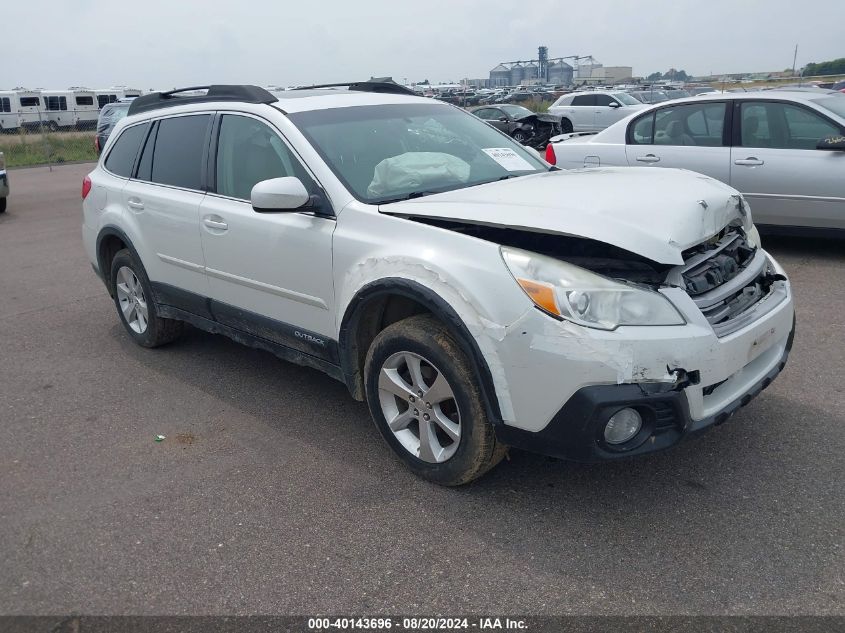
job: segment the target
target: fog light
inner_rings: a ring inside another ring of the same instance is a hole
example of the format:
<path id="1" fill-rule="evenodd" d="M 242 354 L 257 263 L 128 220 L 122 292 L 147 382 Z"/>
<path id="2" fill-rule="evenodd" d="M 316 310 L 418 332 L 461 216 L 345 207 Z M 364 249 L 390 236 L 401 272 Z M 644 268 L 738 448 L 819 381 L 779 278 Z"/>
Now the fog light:
<path id="1" fill-rule="evenodd" d="M 610 444 L 621 444 L 630 440 L 639 432 L 642 426 L 642 419 L 639 413 L 635 409 L 629 408 L 625 408 L 612 415 L 604 428 L 604 438 Z"/>

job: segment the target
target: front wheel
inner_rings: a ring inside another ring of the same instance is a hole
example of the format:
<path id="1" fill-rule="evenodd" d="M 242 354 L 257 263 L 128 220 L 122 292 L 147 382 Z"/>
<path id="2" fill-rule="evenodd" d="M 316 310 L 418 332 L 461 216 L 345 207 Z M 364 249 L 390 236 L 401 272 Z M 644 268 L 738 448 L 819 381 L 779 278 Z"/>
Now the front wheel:
<path id="1" fill-rule="evenodd" d="M 512 134 L 512 138 L 517 142 L 521 144 L 525 144 L 528 139 L 527 134 L 521 130 L 517 130 Z"/>
<path id="2" fill-rule="evenodd" d="M 563 118 L 560 125 L 561 127 L 561 133 L 565 134 L 573 132 L 573 125 L 569 119 Z"/>
<path id="3" fill-rule="evenodd" d="M 429 315 L 417 315 L 390 325 L 377 336 L 370 347 L 365 364 L 365 385 L 367 401 L 376 425 L 386 442 L 411 471 L 421 477 L 441 485 L 455 486 L 467 483 L 479 477 L 496 465 L 503 458 L 506 447 L 498 443 L 486 412 L 470 361 L 443 325 Z"/>
<path id="4" fill-rule="evenodd" d="M 4 197 L 0 199 L 0 213 L 4 213 L 6 211 L 7 205 L 7 199 L 8 198 Z"/>

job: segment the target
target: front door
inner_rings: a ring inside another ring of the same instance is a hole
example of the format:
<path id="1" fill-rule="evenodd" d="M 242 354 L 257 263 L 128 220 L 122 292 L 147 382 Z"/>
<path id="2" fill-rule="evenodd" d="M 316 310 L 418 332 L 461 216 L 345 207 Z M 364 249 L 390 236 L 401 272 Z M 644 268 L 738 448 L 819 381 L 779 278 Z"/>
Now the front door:
<path id="1" fill-rule="evenodd" d="M 743 193 L 749 201 L 755 222 L 772 225 L 845 228 L 845 152 L 814 149 L 821 138 L 843 134 L 839 126 L 806 107 L 797 104 L 762 100 L 743 100 L 736 103 L 734 143 L 731 154 L 731 185 Z"/>
<path id="2" fill-rule="evenodd" d="M 244 114 L 221 114 L 216 153 L 211 171 L 213 186 L 200 206 L 200 229 L 214 316 L 221 323 L 327 360 L 333 360 L 330 341 L 335 329 L 332 266 L 332 236 L 336 223 L 334 219 L 316 215 L 308 209 L 288 212 L 258 213 L 251 207 L 250 198 L 252 187 L 259 181 L 286 176 L 298 177 L 310 192 L 316 192 L 317 184 L 279 133 L 263 119 Z"/>

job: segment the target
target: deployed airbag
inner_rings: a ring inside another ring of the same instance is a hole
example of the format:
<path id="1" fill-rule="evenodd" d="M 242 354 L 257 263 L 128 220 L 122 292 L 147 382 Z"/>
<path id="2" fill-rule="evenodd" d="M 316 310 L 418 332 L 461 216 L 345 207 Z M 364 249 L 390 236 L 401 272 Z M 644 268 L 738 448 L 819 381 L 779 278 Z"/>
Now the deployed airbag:
<path id="1" fill-rule="evenodd" d="M 398 192 L 407 192 L 425 190 L 427 186 L 435 186 L 439 188 L 451 182 L 458 184 L 467 182 L 470 175 L 470 165 L 462 159 L 450 154 L 438 152 L 408 152 L 382 160 L 375 167 L 373 179 L 367 190 L 368 196 L 377 197 Z"/>

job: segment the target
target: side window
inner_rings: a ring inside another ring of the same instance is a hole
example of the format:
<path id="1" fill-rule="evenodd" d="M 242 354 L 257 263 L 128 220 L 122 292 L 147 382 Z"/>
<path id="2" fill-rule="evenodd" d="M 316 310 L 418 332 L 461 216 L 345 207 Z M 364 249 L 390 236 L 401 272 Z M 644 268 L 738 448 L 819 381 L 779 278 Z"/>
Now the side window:
<path id="1" fill-rule="evenodd" d="M 120 135 L 111 149 L 105 161 L 105 166 L 107 170 L 116 175 L 127 178 L 131 176 L 132 170 L 140 145 L 144 138 L 149 127 L 149 123 L 145 123 L 126 128 Z"/>
<path id="2" fill-rule="evenodd" d="M 494 113 L 493 109 L 488 108 L 484 108 L 474 112 L 475 115 L 480 118 L 486 120 L 490 120 L 497 118 L 492 114 Z"/>
<path id="3" fill-rule="evenodd" d="M 595 105 L 595 95 L 589 94 L 590 95 L 584 94 L 586 95 L 578 95 L 574 96 L 572 102 L 572 106 L 591 106 Z"/>
<path id="4" fill-rule="evenodd" d="M 260 181 L 275 178 L 293 176 L 300 178 L 307 189 L 312 190 L 310 177 L 276 132 L 263 122 L 249 117 L 234 115 L 224 115 L 221 120 L 218 140 L 216 174 L 216 192 L 222 195 L 243 200 L 249 200 L 253 186 Z"/>
<path id="5" fill-rule="evenodd" d="M 206 135 L 211 115 L 192 115 L 163 119 L 159 122 L 152 160 L 151 182 L 197 190 L 201 189 L 203 149 L 206 143 Z"/>
<path id="6" fill-rule="evenodd" d="M 629 129 L 629 136 L 628 140 L 629 144 L 653 144 L 654 122 L 654 113 L 650 113 L 634 121 Z"/>
<path id="7" fill-rule="evenodd" d="M 4 112 L 8 113 L 11 112 L 11 103 L 10 98 L 4 97 L 0 99 L 0 112 Z"/>
<path id="8" fill-rule="evenodd" d="M 93 97 L 87 96 L 83 96 L 81 97 L 76 97 L 75 99 L 76 105 L 81 106 L 93 106 Z"/>
<path id="9" fill-rule="evenodd" d="M 769 123 L 769 115 L 770 109 L 766 104 L 751 102 L 741 102 L 740 107 L 741 147 L 773 147 L 772 129 Z"/>
<path id="10" fill-rule="evenodd" d="M 680 146 L 721 146 L 723 126 L 726 104 L 708 102 L 675 106 L 661 109 L 655 113 L 654 132 L 654 144 Z"/>
<path id="11" fill-rule="evenodd" d="M 97 95 L 97 100 L 99 108 L 102 108 L 109 103 L 109 99 L 107 95 Z"/>
<path id="12" fill-rule="evenodd" d="M 782 104 L 788 133 L 788 147 L 794 149 L 815 149 L 820 140 L 829 136 L 837 136 L 841 134 L 839 128 L 816 114 L 800 107 Z"/>
<path id="13" fill-rule="evenodd" d="M 609 95 L 603 94 L 596 94 L 595 97 L 595 106 L 602 106 L 606 107 L 611 105 L 611 103 L 619 103 Z"/>

